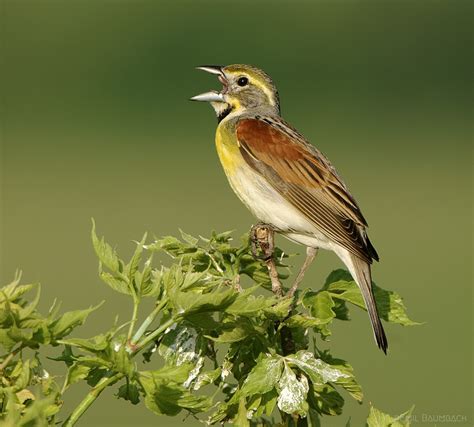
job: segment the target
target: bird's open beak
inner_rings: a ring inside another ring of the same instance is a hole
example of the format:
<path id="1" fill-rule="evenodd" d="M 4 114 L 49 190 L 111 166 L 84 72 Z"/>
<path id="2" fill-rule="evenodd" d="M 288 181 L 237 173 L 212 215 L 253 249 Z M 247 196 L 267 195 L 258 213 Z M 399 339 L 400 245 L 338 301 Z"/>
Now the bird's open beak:
<path id="1" fill-rule="evenodd" d="M 221 66 L 209 65 L 195 67 L 197 69 L 202 70 L 207 72 L 218 76 L 219 81 L 223 84 L 224 88 L 221 92 L 213 91 L 206 92 L 195 96 L 189 99 L 193 101 L 218 102 L 225 102 L 224 98 L 224 94 L 227 87 L 227 80 L 223 72 L 223 67 Z"/>

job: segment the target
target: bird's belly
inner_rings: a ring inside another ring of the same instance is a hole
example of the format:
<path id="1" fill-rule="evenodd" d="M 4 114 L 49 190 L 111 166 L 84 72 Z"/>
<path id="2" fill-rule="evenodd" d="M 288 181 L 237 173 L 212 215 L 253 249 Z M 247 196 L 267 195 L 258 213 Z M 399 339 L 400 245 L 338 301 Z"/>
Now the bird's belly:
<path id="1" fill-rule="evenodd" d="M 328 239 L 297 209 L 268 184 L 266 180 L 255 172 L 249 167 L 245 165 L 234 170 L 228 177 L 231 186 L 240 199 L 257 218 L 264 223 L 272 225 L 275 229 L 290 239 L 296 242 L 307 246 L 331 249 L 331 245 Z"/>

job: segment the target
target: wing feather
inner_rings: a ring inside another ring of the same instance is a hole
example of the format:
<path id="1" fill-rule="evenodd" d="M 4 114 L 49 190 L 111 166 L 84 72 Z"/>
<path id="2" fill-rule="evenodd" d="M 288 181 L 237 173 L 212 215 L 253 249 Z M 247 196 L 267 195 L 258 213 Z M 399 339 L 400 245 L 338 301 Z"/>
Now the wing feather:
<path id="1" fill-rule="evenodd" d="M 251 167 L 266 178 L 270 184 L 292 204 L 302 212 L 321 232 L 359 257 L 370 262 L 372 258 L 379 260 L 376 252 L 368 239 L 365 229 L 367 224 L 355 200 L 328 160 L 294 129 L 280 118 L 255 116 L 254 118 L 243 118 L 237 124 L 236 130 L 241 154 Z"/>

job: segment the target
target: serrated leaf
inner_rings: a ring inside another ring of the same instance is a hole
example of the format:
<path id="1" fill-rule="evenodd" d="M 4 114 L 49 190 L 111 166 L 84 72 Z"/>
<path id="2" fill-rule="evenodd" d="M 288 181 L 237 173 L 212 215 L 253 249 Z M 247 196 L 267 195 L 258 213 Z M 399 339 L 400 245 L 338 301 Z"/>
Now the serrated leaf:
<path id="1" fill-rule="evenodd" d="M 255 297 L 254 295 L 250 295 L 261 286 L 254 286 L 254 287 L 246 289 L 238 294 L 236 298 L 225 310 L 226 313 L 242 316 L 247 316 L 254 317 L 258 312 L 271 307 L 279 301 L 274 297 L 267 297 L 261 296 Z"/>
<path id="2" fill-rule="evenodd" d="M 179 229 L 182 239 L 189 244 L 193 246 L 194 246 L 198 243 L 199 239 L 191 235 L 184 232 L 183 230 Z"/>
<path id="3" fill-rule="evenodd" d="M 248 375 L 237 395 L 240 397 L 244 397 L 256 394 L 263 394 L 271 391 L 279 381 L 282 373 L 283 365 L 283 359 L 279 356 L 267 356 L 260 359 Z"/>
<path id="4" fill-rule="evenodd" d="M 108 369 L 106 369 L 99 367 L 95 367 L 90 370 L 90 371 L 86 379 L 87 384 L 92 387 L 96 386 L 100 380 L 106 376 L 108 372 Z"/>
<path id="5" fill-rule="evenodd" d="M 327 363 L 332 367 L 346 374 L 346 376 L 340 378 L 335 381 L 335 384 L 342 387 L 355 399 L 359 402 L 362 402 L 363 396 L 362 387 L 357 383 L 352 366 L 344 360 L 340 359 L 334 358 L 330 355 L 328 351 L 323 351 L 325 352 L 320 352 L 320 358 Z"/>
<path id="6" fill-rule="evenodd" d="M 159 353 L 166 360 L 168 364 L 179 366 L 184 363 L 188 363 L 195 362 L 198 358 L 200 354 L 199 345 L 199 336 L 195 329 L 181 324 L 179 325 L 175 325 L 163 338 L 158 349 Z"/>
<path id="7" fill-rule="evenodd" d="M 38 306 L 41 294 L 41 287 L 39 284 L 37 287 L 37 292 L 35 297 L 31 303 L 22 308 L 18 311 L 18 317 L 20 321 L 22 321 L 26 319 L 33 314 L 37 307 Z M 41 321 L 41 318 L 37 320 Z"/>
<path id="8" fill-rule="evenodd" d="M 30 382 L 31 374 L 30 363 L 30 359 L 23 362 L 20 359 L 12 372 L 11 377 L 16 378 L 12 388 L 12 392 L 17 392 L 23 389 L 27 388 Z"/>
<path id="9" fill-rule="evenodd" d="M 169 382 L 167 383 L 159 381 L 146 381 L 140 380 L 145 392 L 145 404 L 149 410 L 157 414 L 162 415 L 162 414 L 172 416 L 177 415 L 183 408 L 193 413 L 197 413 L 206 411 L 211 407 L 212 403 L 210 398 L 203 396 L 197 396 L 192 394 L 182 386 Z"/>
<path id="10" fill-rule="evenodd" d="M 283 297 L 285 298 L 279 298 L 276 303 L 264 309 L 265 314 L 270 318 L 280 320 L 285 319 L 288 315 L 293 303 L 293 298 Z"/>
<path id="11" fill-rule="evenodd" d="M 0 288 L 0 303 L 2 303 L 6 300 L 13 302 L 17 301 L 19 298 L 32 289 L 37 285 L 33 284 L 19 285 L 20 275 L 14 281 L 7 285 Z"/>
<path id="12" fill-rule="evenodd" d="M 162 381 L 169 382 L 175 382 L 181 384 L 185 382 L 189 376 L 191 370 L 196 366 L 192 363 L 182 363 L 181 365 L 177 366 L 172 365 L 163 367 L 159 369 L 155 370 L 145 371 L 140 371 L 139 376 L 140 374 L 141 381 L 147 381 L 157 382 Z"/>
<path id="13" fill-rule="evenodd" d="M 92 241 L 94 249 L 101 263 L 104 265 L 114 273 L 122 273 L 123 269 L 123 265 L 115 250 L 111 246 L 105 242 L 104 238 L 99 239 L 96 234 L 95 222 L 92 221 L 93 226 L 91 232 Z"/>
<path id="14" fill-rule="evenodd" d="M 113 290 L 126 295 L 131 295 L 131 291 L 130 288 L 129 283 L 119 276 L 115 276 L 109 272 L 103 271 L 101 267 L 99 267 L 99 276 L 101 280 L 112 288 Z"/>
<path id="15" fill-rule="evenodd" d="M 117 397 L 129 401 L 134 405 L 138 404 L 140 400 L 140 396 L 139 391 L 137 385 L 131 382 L 127 381 L 126 383 L 121 386 L 120 387 L 117 394 Z"/>
<path id="16" fill-rule="evenodd" d="M 311 407 L 315 408 L 318 412 L 322 414 L 333 415 L 340 415 L 344 404 L 344 400 L 340 394 L 335 390 L 333 386 L 329 384 L 323 385 L 314 385 L 310 388 L 310 392 L 308 395 L 308 401 Z"/>
<path id="17" fill-rule="evenodd" d="M 10 352 L 16 344 L 20 341 L 21 341 L 21 337 L 16 336 L 12 336 L 10 333 L 10 329 L 0 329 L 0 344 L 6 352 Z"/>
<path id="18" fill-rule="evenodd" d="M 306 398 L 309 388 L 307 378 L 302 374 L 299 379 L 289 366 L 285 362 L 285 368 L 278 383 L 279 393 L 277 404 L 280 410 L 288 414 L 296 414 L 305 415 L 308 409 L 308 406 L 306 402 Z"/>
<path id="19" fill-rule="evenodd" d="M 234 419 L 233 421 L 233 425 L 237 427 L 250 427 L 250 425 L 249 421 L 247 417 L 247 410 L 245 406 L 245 399 L 241 398 L 239 402 L 239 405 L 237 415 Z"/>
<path id="20" fill-rule="evenodd" d="M 68 339 L 58 340 L 58 343 L 75 347 L 77 347 L 90 352 L 95 353 L 105 350 L 108 346 L 108 336 L 101 334 L 89 339 L 73 338 Z"/>
<path id="21" fill-rule="evenodd" d="M 97 305 L 83 310 L 78 310 L 67 312 L 62 315 L 58 318 L 53 321 L 49 326 L 51 333 L 55 340 L 59 340 L 66 335 L 73 329 L 78 326 L 82 325 L 90 314 L 101 306 L 102 306 L 103 302 L 102 302 Z"/>
<path id="22" fill-rule="evenodd" d="M 420 324 L 409 319 L 406 312 L 406 308 L 401 298 L 396 292 L 383 290 L 374 283 L 372 285 L 378 311 L 379 315 L 382 319 L 393 323 L 397 323 L 405 326 L 418 325 Z M 340 280 L 338 281 L 329 283 L 324 287 L 330 293 L 332 297 L 344 300 L 364 309 L 366 309 L 365 304 L 360 291 L 356 283 L 352 280 L 350 281 Z"/>
<path id="23" fill-rule="evenodd" d="M 223 330 L 217 337 L 207 336 L 206 337 L 216 342 L 221 343 L 231 343 L 238 342 L 243 340 L 255 332 L 255 331 L 249 323 L 249 322 L 240 321 L 237 323 L 226 324 Z"/>
<path id="24" fill-rule="evenodd" d="M 323 338 L 328 337 L 331 333 L 328 326 L 335 317 L 335 312 L 332 310 L 335 305 L 331 294 L 327 291 L 321 291 L 316 293 L 312 292 L 307 292 L 303 299 L 304 306 L 309 308 L 313 317 L 319 319 L 321 325 L 317 327 Z"/>
<path id="25" fill-rule="evenodd" d="M 136 247 L 134 253 L 131 258 L 129 262 L 125 267 L 124 271 L 128 278 L 130 283 L 134 282 L 135 274 L 138 270 L 140 264 L 145 243 L 147 237 L 147 233 L 145 233 L 140 242 L 135 242 L 137 246 Z"/>
<path id="26" fill-rule="evenodd" d="M 159 271 L 154 271 L 151 263 L 152 259 L 151 255 L 146 262 L 144 269 L 140 276 L 138 283 L 140 284 L 140 295 L 146 297 L 157 297 L 160 295 L 162 287 L 161 275 Z"/>
<path id="27" fill-rule="evenodd" d="M 132 378 L 134 374 L 136 369 L 135 364 L 132 359 L 130 354 L 127 350 L 127 346 L 125 345 L 123 341 L 118 340 L 111 343 L 110 360 L 115 370 L 124 374 L 129 378 Z"/>
<path id="28" fill-rule="evenodd" d="M 320 385 L 330 382 L 336 382 L 344 378 L 349 378 L 350 375 L 326 363 L 320 359 L 316 359 L 312 353 L 308 351 L 302 350 L 293 355 L 287 356 L 284 358 L 290 363 L 296 366 L 309 377 L 313 384 Z"/>
<path id="29" fill-rule="evenodd" d="M 204 313 L 199 313 L 186 315 L 186 322 L 199 329 L 203 330 L 203 333 L 207 333 L 209 331 L 215 331 L 221 328 L 222 323 L 215 320 L 213 312 L 208 312 Z"/>
<path id="30" fill-rule="evenodd" d="M 290 317 L 284 322 L 288 327 L 293 328 L 300 327 L 305 328 L 318 327 L 326 323 L 325 320 L 321 320 L 321 319 L 306 315 L 299 314 L 295 314 Z"/>
<path id="31" fill-rule="evenodd" d="M 74 362 L 70 368 L 68 370 L 66 381 L 66 385 L 71 385 L 87 377 L 92 367 L 84 365 L 77 362 Z"/>
<path id="32" fill-rule="evenodd" d="M 409 427 L 410 423 L 411 415 L 414 407 L 410 408 L 409 410 L 402 414 L 397 417 L 393 417 L 371 406 L 367 422 L 367 427 Z"/>
<path id="33" fill-rule="evenodd" d="M 204 372 L 199 374 L 193 386 L 193 390 L 198 390 L 204 386 L 212 383 L 218 379 L 222 372 L 222 367 L 220 367 L 210 371 Z"/>
<path id="34" fill-rule="evenodd" d="M 178 291 L 172 298 L 173 305 L 176 307 L 176 310 L 184 315 L 206 312 L 219 311 L 225 310 L 237 297 L 237 293 L 234 289 L 229 289 L 221 292 L 215 291 L 203 294 L 196 292 L 182 292 Z"/>

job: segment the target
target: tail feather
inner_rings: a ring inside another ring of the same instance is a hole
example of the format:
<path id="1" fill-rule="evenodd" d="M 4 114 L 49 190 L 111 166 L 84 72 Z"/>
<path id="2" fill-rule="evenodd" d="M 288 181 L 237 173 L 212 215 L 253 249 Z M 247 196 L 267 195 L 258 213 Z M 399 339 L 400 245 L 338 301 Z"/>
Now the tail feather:
<path id="1" fill-rule="evenodd" d="M 386 354 L 388 347 L 388 343 L 377 309 L 372 289 L 370 264 L 356 256 L 348 252 L 347 250 L 340 248 L 336 252 L 342 260 L 343 260 L 360 289 L 368 312 L 376 342 L 379 348 Z"/>

